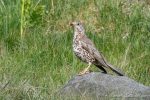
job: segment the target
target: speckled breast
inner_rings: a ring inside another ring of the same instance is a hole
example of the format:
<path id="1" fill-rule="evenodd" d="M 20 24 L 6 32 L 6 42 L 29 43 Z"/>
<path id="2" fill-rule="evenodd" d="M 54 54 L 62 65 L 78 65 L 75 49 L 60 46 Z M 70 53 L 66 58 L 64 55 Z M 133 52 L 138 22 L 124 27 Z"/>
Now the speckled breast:
<path id="1" fill-rule="evenodd" d="M 88 62 L 92 62 L 96 60 L 94 58 L 89 52 L 88 54 L 88 50 L 87 52 L 83 47 L 82 49 L 82 44 L 81 46 L 79 40 L 77 44 L 77 41 L 74 41 L 73 44 L 73 50 L 76 56 L 81 60 L 88 63 Z"/>

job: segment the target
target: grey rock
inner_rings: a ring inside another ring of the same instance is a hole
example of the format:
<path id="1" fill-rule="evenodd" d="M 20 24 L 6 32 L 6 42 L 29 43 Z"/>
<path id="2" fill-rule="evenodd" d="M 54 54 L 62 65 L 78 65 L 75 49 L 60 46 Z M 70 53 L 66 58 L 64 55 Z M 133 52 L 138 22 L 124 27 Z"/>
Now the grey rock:
<path id="1" fill-rule="evenodd" d="M 128 100 L 128 99 L 143 100 L 150 100 L 150 87 L 146 86 L 143 85 L 125 76 L 114 76 L 106 74 L 95 72 L 94 72 L 80 76 L 76 76 L 67 83 L 64 87 L 60 89 L 59 94 L 64 97 L 88 97 L 96 99 L 103 98 L 116 98 L 114 99 L 118 98 L 118 100 L 120 100 L 120 98 L 124 98 Z"/>

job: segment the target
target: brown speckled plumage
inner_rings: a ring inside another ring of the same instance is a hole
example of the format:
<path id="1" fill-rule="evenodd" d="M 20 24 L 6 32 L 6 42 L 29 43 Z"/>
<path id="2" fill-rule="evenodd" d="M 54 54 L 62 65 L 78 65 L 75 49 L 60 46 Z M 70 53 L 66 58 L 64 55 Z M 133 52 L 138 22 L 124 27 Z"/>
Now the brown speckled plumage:
<path id="1" fill-rule="evenodd" d="M 87 67 L 82 74 L 86 73 L 86 70 L 87 72 L 91 64 L 93 64 L 102 70 L 103 70 L 104 73 L 108 73 L 107 72 L 103 67 L 109 68 L 117 74 L 121 76 L 123 76 L 123 74 L 115 69 L 114 67 L 107 62 L 101 53 L 99 53 L 99 52 L 96 48 L 92 41 L 86 36 L 85 31 L 83 27 L 82 23 L 78 22 L 72 22 L 71 25 L 73 26 L 74 30 L 73 45 L 73 50 L 76 56 L 83 61 L 87 63 L 89 63 L 88 69 Z"/>

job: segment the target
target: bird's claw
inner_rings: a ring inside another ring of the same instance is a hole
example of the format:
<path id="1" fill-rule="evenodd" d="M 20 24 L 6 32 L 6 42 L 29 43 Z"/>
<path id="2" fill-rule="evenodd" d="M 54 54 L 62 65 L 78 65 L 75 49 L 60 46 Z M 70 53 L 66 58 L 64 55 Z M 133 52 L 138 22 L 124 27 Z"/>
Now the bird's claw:
<path id="1" fill-rule="evenodd" d="M 88 70 L 84 70 L 82 71 L 78 74 L 79 76 L 90 73 L 92 71 Z"/>

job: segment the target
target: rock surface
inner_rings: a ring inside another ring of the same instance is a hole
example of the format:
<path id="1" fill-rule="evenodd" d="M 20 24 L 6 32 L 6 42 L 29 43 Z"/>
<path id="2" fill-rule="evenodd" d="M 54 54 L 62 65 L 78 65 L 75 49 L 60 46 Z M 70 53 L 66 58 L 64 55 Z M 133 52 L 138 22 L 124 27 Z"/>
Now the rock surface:
<path id="1" fill-rule="evenodd" d="M 61 95 L 65 97 L 71 97 L 75 96 L 86 97 L 93 97 L 97 99 L 102 97 L 119 98 L 130 98 L 143 99 L 150 100 L 150 87 L 145 86 L 125 76 L 114 76 L 106 74 L 95 72 L 94 72 L 80 76 L 76 76 L 72 79 L 59 91 L 60 95 Z"/>

